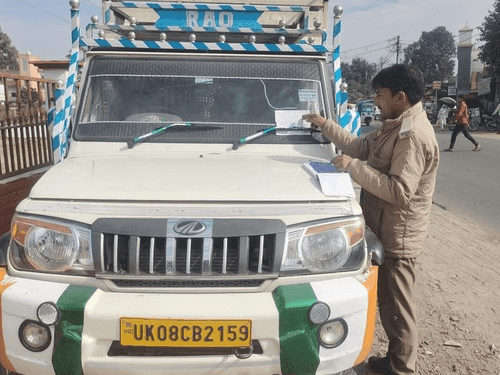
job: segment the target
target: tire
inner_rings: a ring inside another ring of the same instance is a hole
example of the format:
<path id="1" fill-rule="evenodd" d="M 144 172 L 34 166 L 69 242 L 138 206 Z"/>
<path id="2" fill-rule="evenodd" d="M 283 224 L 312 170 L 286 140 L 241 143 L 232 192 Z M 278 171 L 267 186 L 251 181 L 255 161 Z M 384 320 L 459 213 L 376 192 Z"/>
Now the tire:
<path id="1" fill-rule="evenodd" d="M 496 131 L 497 129 L 497 125 L 495 121 L 493 120 L 491 120 L 486 123 L 486 127 L 488 131 Z"/>
<path id="2" fill-rule="evenodd" d="M 480 125 L 478 121 L 472 121 L 469 125 L 469 131 L 474 132 L 478 130 Z"/>
<path id="3" fill-rule="evenodd" d="M 365 124 L 366 126 L 370 126 L 371 120 L 372 120 L 371 117 L 366 117 L 365 120 Z"/>
<path id="4" fill-rule="evenodd" d="M 382 118 L 380 114 L 376 114 L 378 115 L 375 115 L 375 120 L 378 121 L 382 121 Z"/>
<path id="5" fill-rule="evenodd" d="M 6 370 L 0 363 L 0 375 L 22 375 L 17 373 L 16 373 Z"/>

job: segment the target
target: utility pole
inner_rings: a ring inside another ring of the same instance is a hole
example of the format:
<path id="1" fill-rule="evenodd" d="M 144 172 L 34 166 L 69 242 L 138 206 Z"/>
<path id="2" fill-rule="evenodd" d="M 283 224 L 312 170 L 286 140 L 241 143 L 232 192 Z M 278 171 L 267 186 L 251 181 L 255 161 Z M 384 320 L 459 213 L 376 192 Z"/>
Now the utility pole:
<path id="1" fill-rule="evenodd" d="M 368 67 L 366 65 L 365 70 L 365 75 L 364 90 L 364 97 L 366 100 L 367 90 L 367 71 Z"/>
<path id="2" fill-rule="evenodd" d="M 397 36 L 396 47 L 396 64 L 400 63 L 399 62 L 400 43 L 400 36 Z"/>

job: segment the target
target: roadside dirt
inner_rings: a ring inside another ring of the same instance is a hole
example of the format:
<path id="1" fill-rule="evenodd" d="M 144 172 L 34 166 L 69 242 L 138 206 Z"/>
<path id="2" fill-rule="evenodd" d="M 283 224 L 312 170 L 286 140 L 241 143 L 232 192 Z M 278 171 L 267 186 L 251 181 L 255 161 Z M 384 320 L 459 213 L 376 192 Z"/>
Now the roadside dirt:
<path id="1" fill-rule="evenodd" d="M 462 217 L 434 205 L 424 252 L 419 256 L 417 266 L 417 294 L 419 341 L 418 366 L 419 374 L 500 375 L 500 234 Z M 387 339 L 379 321 L 378 321 L 374 346 L 371 354 L 384 356 L 387 348 Z"/>

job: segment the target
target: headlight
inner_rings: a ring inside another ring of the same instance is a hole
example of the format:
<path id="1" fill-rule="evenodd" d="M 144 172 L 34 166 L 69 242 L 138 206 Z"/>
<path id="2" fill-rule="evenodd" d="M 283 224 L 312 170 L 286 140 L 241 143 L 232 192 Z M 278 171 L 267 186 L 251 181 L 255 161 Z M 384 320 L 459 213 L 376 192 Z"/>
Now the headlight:
<path id="1" fill-rule="evenodd" d="M 287 248 L 282 261 L 281 271 L 286 272 L 330 272 L 360 269 L 365 259 L 364 232 L 364 221 L 362 217 L 357 217 L 352 219 L 306 224 L 289 228 L 287 235 Z"/>
<path id="2" fill-rule="evenodd" d="M 94 269 L 91 247 L 91 234 L 90 229 L 77 224 L 56 221 L 51 219 L 27 217 L 15 215 L 12 224 L 12 234 L 13 244 L 11 254 L 11 260 L 15 268 L 26 270 L 36 270 L 44 272 L 63 272 L 74 271 L 78 273 L 85 273 Z"/>
<path id="3" fill-rule="evenodd" d="M 19 329 L 19 338 L 23 346 L 29 350 L 35 352 L 40 352 L 45 350 L 50 344 L 52 338 L 50 328 L 42 323 L 27 320 L 22 323 Z"/>
<path id="4" fill-rule="evenodd" d="M 348 331 L 348 327 L 346 322 L 342 319 L 337 319 L 325 323 L 320 326 L 318 331 L 318 335 L 319 341 L 321 345 L 327 348 L 334 348 L 342 344 L 345 340 L 347 336 Z"/>

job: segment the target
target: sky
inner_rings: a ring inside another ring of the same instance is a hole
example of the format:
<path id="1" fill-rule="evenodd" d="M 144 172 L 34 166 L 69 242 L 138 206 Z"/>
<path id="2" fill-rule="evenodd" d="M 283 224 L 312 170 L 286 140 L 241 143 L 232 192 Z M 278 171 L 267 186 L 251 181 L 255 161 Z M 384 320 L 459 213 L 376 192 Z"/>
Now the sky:
<path id="1" fill-rule="evenodd" d="M 356 0 L 334 1 L 330 0 L 332 4 L 343 6 L 341 43 L 342 61 L 350 62 L 353 57 L 359 56 L 371 62 L 378 63 L 382 60 L 389 64 L 396 62 L 396 55 L 390 52 L 392 46 L 399 35 L 402 49 L 419 39 L 423 31 L 430 31 L 439 26 L 443 26 L 455 36 L 458 43 L 458 32 L 465 24 L 474 29 L 472 42 L 476 45 L 480 44 L 477 27 L 482 24 L 489 11 L 493 10 L 494 0 Z M 69 0 L 0 0 L 0 28 L 12 39 L 12 44 L 21 53 L 30 52 L 43 60 L 64 59 L 71 49 Z M 80 0 L 81 29 L 90 23 L 90 17 L 96 13 L 102 20 L 100 0 Z"/>

